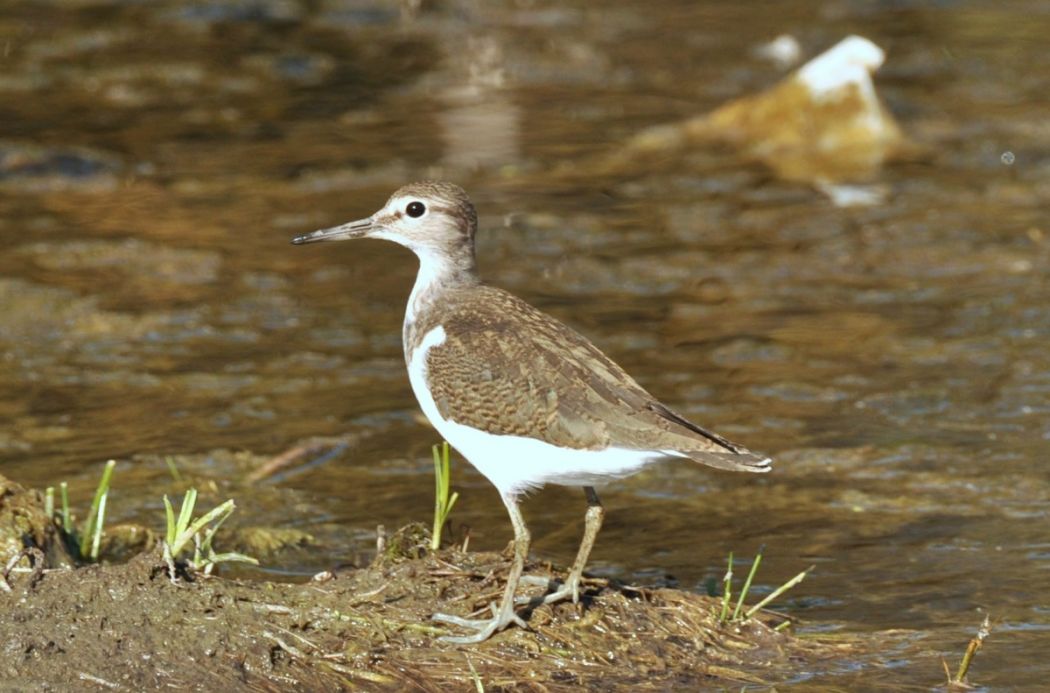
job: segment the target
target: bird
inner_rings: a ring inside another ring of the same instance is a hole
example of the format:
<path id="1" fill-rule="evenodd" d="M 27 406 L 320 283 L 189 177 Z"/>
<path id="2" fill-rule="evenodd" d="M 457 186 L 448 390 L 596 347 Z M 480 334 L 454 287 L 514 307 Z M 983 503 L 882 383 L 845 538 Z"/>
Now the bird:
<path id="1" fill-rule="evenodd" d="M 454 183 L 427 181 L 402 186 L 370 217 L 294 237 L 292 244 L 367 238 L 388 240 L 410 249 L 418 257 L 419 269 L 407 303 L 402 332 L 404 353 L 411 388 L 424 414 L 440 435 L 495 486 L 508 512 L 514 532 L 513 558 L 501 600 L 490 605 L 491 618 L 471 619 L 436 612 L 431 618 L 467 633 L 443 637 L 454 643 L 478 643 L 513 624 L 528 628 L 515 606 L 541 602 L 516 596 L 532 539 L 519 505 L 526 494 L 548 484 L 582 487 L 587 502 L 583 538 L 565 581 L 551 581 L 542 602 L 579 601 L 581 579 L 605 513 L 595 488 L 664 460 L 689 460 L 726 471 L 769 472 L 772 461 L 696 424 L 661 403 L 583 335 L 512 294 L 480 280 L 474 248 L 479 216 L 466 192 Z"/>

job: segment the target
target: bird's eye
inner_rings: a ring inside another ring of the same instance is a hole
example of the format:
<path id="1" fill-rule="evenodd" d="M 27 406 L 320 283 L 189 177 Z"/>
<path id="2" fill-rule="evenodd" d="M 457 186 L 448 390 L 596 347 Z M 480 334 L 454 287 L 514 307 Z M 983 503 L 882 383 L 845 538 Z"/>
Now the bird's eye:
<path id="1" fill-rule="evenodd" d="M 406 212 L 410 217 L 417 218 L 421 217 L 426 211 L 425 205 L 419 201 L 414 201 L 409 203 L 406 209 Z"/>

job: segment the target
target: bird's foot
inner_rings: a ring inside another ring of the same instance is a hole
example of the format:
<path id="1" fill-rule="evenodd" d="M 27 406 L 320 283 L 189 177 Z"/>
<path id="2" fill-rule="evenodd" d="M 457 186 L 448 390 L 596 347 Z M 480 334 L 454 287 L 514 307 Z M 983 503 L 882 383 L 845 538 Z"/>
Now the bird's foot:
<path id="1" fill-rule="evenodd" d="M 501 609 L 494 602 L 490 606 L 493 616 L 489 619 L 468 619 L 441 613 L 436 613 L 432 616 L 432 620 L 457 626 L 466 629 L 476 631 L 470 635 L 460 636 L 441 636 L 442 641 L 460 644 L 469 644 L 483 642 L 497 632 L 504 629 L 513 623 L 523 628 L 528 629 L 527 623 L 515 613 L 512 607 Z"/>
<path id="2" fill-rule="evenodd" d="M 519 596 L 514 600 L 518 604 L 551 604 L 571 599 L 574 604 L 579 603 L 579 594 L 580 578 L 571 576 L 565 583 L 553 578 L 545 578 L 537 576 L 522 576 L 521 581 L 528 584 L 541 586 L 550 592 L 540 597 Z"/>

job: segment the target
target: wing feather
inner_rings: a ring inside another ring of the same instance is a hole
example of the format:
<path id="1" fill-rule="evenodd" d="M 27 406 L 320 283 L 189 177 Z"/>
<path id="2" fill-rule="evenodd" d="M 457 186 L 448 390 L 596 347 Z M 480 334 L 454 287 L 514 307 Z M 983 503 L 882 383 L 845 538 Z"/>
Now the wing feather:
<path id="1" fill-rule="evenodd" d="M 583 336 L 504 291 L 483 286 L 487 300 L 482 307 L 451 304 L 441 317 L 447 339 L 427 352 L 427 372 L 442 375 L 431 379 L 431 392 L 442 417 L 495 434 L 531 437 L 562 447 L 599 450 L 612 446 L 661 452 L 671 456 L 685 456 L 709 465 L 734 470 L 767 471 L 769 460 L 691 422 L 656 400 L 621 368 Z"/>

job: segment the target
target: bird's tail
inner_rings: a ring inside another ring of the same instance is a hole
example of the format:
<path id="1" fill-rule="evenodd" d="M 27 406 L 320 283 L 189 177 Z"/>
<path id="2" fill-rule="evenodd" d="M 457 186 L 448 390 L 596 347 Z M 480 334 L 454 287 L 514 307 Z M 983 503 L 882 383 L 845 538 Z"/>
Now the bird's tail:
<path id="1" fill-rule="evenodd" d="M 756 473 L 765 473 L 770 471 L 772 466 L 772 459 L 767 456 L 760 455 L 740 448 L 737 452 L 723 451 L 682 451 L 681 454 L 697 462 L 713 467 L 726 470 Z"/>
<path id="2" fill-rule="evenodd" d="M 649 409 L 665 419 L 687 430 L 694 439 L 694 444 L 677 449 L 671 454 L 689 458 L 706 465 L 724 470 L 763 473 L 770 471 L 773 460 L 766 456 L 756 454 L 733 442 L 686 419 L 661 403 L 654 401 L 649 403 Z"/>

